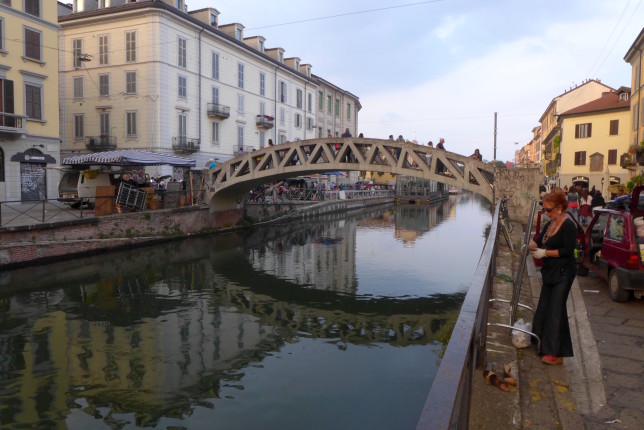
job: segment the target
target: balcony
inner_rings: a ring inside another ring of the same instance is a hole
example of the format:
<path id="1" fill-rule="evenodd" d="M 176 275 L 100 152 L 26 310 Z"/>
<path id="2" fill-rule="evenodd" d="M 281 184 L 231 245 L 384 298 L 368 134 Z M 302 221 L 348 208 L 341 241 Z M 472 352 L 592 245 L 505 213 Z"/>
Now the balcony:
<path id="1" fill-rule="evenodd" d="M 176 136 L 178 137 L 173 137 L 172 142 L 172 149 L 176 151 L 184 152 L 189 153 L 200 152 L 200 139 L 196 138 L 189 138 L 185 136 Z"/>
<path id="2" fill-rule="evenodd" d="M 113 150 L 117 148 L 117 140 L 115 136 L 106 136 L 103 135 L 99 136 L 85 136 L 85 144 L 87 149 L 95 151 L 106 151 Z"/>
<path id="3" fill-rule="evenodd" d="M 218 118 L 225 119 L 230 117 L 230 107 L 221 104 L 213 103 L 207 103 L 207 113 L 208 117 L 214 117 Z"/>
<path id="4" fill-rule="evenodd" d="M 256 124 L 258 128 L 264 129 L 269 130 L 267 129 L 272 129 L 274 126 L 274 117 L 266 115 L 257 115 L 256 120 Z"/>
<path id="5" fill-rule="evenodd" d="M 9 113 L 0 112 L 0 133 L 12 134 L 16 134 L 18 135 L 26 133 L 26 116 Z"/>

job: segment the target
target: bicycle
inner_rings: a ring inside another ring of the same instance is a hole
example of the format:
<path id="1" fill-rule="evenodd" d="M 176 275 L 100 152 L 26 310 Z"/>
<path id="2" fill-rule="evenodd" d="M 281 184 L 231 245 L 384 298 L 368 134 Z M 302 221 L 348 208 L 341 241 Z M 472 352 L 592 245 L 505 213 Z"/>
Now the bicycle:
<path id="1" fill-rule="evenodd" d="M 501 201 L 499 216 L 499 226 L 502 233 L 506 241 L 508 247 L 510 251 L 514 251 L 514 250 L 510 235 L 513 229 L 512 223 L 510 219 L 507 204 L 509 200 L 509 196 L 504 196 Z"/>

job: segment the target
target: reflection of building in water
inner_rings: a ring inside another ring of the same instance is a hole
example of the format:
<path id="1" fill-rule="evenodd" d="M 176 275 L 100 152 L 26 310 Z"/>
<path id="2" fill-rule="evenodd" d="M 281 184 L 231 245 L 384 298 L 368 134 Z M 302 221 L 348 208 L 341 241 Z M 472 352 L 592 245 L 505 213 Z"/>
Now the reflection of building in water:
<path id="1" fill-rule="evenodd" d="M 354 294 L 357 289 L 355 253 L 356 234 L 357 226 L 356 222 L 346 222 L 342 220 L 318 225 L 290 235 L 268 241 L 265 245 L 252 248 L 249 253 L 249 261 L 256 270 L 271 274 L 276 277 L 292 281 L 299 285 L 314 287 L 318 289 Z"/>
<path id="2" fill-rule="evenodd" d="M 430 205 L 402 205 L 396 207 L 396 214 L 395 218 L 396 222 L 396 238 L 406 242 L 412 242 L 444 220 L 451 212 L 455 210 L 455 206 L 453 200 L 446 200 L 434 203 Z"/>

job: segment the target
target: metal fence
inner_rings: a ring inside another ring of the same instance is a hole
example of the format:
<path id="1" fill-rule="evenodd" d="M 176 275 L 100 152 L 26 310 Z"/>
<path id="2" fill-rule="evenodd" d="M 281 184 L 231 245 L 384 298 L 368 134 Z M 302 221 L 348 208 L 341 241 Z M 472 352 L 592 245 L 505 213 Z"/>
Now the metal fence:
<path id="1" fill-rule="evenodd" d="M 304 189 L 298 188 L 292 189 L 288 189 L 282 192 L 268 188 L 263 190 L 250 192 L 246 199 L 246 203 L 276 204 L 290 202 L 317 202 L 338 200 L 362 199 L 367 198 L 394 197 L 394 190 L 335 190 L 331 191 L 327 190 Z"/>
<path id="2" fill-rule="evenodd" d="M 468 429 L 470 402 L 475 368 L 483 365 L 485 358 L 485 348 L 487 332 L 488 310 L 488 301 L 492 291 L 494 277 L 496 273 L 496 261 L 498 250 L 497 234 L 499 221 L 500 200 L 497 204 L 491 228 L 474 276 L 469 288 L 445 352 L 427 398 L 417 425 L 417 430 L 436 429 Z"/>

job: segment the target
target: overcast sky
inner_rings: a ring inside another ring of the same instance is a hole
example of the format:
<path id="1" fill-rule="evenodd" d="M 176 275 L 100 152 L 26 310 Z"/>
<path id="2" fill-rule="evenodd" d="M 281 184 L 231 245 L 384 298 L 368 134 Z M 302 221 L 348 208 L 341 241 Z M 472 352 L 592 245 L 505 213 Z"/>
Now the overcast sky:
<path id="1" fill-rule="evenodd" d="M 360 97 L 359 130 L 367 137 L 387 138 L 390 133 L 425 143 L 445 137 L 447 150 L 469 155 L 478 147 L 486 160 L 493 158 L 494 111 L 498 114 L 497 159 L 513 161 L 514 151 L 532 139 L 531 131 L 553 98 L 589 78 L 596 78 L 614 89 L 631 85 L 631 67 L 622 59 L 644 26 L 644 0 L 432 0 L 309 0 L 305 2 L 290 0 L 187 0 L 189 10 L 212 6 L 220 12 L 220 24 L 238 22 L 245 26 L 244 36 L 262 35 L 267 39 L 266 47 L 284 47 L 286 57 L 296 56 L 313 66 L 313 72 Z"/>

